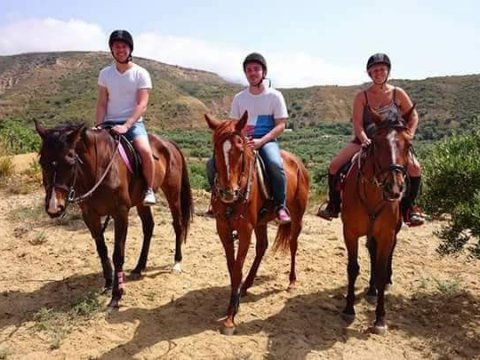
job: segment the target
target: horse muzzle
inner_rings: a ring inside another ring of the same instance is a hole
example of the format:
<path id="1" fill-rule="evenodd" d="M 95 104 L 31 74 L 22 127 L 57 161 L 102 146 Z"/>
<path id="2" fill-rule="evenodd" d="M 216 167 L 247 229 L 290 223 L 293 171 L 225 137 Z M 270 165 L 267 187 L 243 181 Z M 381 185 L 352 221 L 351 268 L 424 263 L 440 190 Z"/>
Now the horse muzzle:
<path id="1" fill-rule="evenodd" d="M 45 204 L 45 209 L 50 218 L 56 218 L 61 216 L 64 215 L 66 208 L 66 200 L 64 196 L 62 196 L 58 198 L 54 188 L 53 188 L 50 194 L 50 196 L 47 196 Z"/>
<path id="2" fill-rule="evenodd" d="M 220 199 L 223 203 L 230 204 L 235 202 L 239 199 L 240 193 L 240 189 L 225 189 L 219 188 L 217 191 Z"/>

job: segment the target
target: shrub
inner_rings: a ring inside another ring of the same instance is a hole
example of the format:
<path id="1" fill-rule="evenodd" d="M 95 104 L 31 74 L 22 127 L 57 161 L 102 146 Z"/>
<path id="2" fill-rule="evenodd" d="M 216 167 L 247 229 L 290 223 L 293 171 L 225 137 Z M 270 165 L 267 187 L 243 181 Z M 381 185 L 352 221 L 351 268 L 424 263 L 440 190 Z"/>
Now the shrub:
<path id="1" fill-rule="evenodd" d="M 430 153 L 423 163 L 425 178 L 425 185 L 422 199 L 425 210 L 434 216 L 438 216 L 447 213 L 451 215 L 449 222 L 439 233 L 442 243 L 437 250 L 444 255 L 460 251 L 468 244 L 474 244 L 468 246 L 471 254 L 480 259 L 480 156 L 480 129 L 467 135 L 453 136 L 434 146 Z"/>

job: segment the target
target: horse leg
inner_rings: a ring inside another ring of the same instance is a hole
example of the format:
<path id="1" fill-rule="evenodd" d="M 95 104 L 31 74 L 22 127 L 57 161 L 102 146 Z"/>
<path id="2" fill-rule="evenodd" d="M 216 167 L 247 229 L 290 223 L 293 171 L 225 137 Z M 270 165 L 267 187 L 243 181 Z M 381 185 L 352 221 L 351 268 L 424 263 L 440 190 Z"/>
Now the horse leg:
<path id="1" fill-rule="evenodd" d="M 393 255 L 397 242 L 397 235 L 395 235 L 394 241 L 393 248 L 389 257 L 388 266 L 387 281 L 385 286 L 385 290 L 386 292 L 390 291 L 391 288 L 393 284 L 392 279 L 393 270 L 392 269 Z"/>
<path id="2" fill-rule="evenodd" d="M 142 228 L 144 237 L 140 256 L 137 263 L 136 267 L 131 271 L 130 278 L 135 280 L 140 278 L 143 271 L 145 271 L 147 263 L 150 245 L 154 227 L 154 223 L 151 208 L 143 205 L 137 205 L 137 212 L 141 219 L 142 223 Z"/>
<path id="3" fill-rule="evenodd" d="M 376 287 L 378 292 L 378 296 L 376 310 L 376 319 L 374 325 L 373 332 L 382 335 L 386 333 L 387 327 L 385 319 L 384 298 L 386 281 L 387 283 L 389 256 L 393 253 L 394 241 L 392 238 L 385 238 L 383 239 L 377 239 L 376 277 Z"/>
<path id="4" fill-rule="evenodd" d="M 302 227 L 301 222 L 296 222 L 292 221 L 290 244 L 291 265 L 289 277 L 289 283 L 288 290 L 290 291 L 296 289 L 296 254 L 298 246 L 298 237 L 301 231 Z"/>
<path id="5" fill-rule="evenodd" d="M 375 238 L 369 237 L 367 240 L 367 247 L 369 252 L 370 262 L 370 274 L 369 287 L 367 291 L 366 298 L 367 302 L 371 304 L 375 304 L 377 300 L 376 276 L 376 258 L 377 246 Z"/>
<path id="6" fill-rule="evenodd" d="M 168 202 L 172 217 L 172 224 L 174 229 L 175 235 L 175 248 L 174 261 L 173 272 L 181 272 L 182 250 L 182 242 L 184 242 L 186 238 L 186 230 L 182 226 L 182 217 L 180 197 L 180 192 L 169 189 L 164 191 Z"/>
<path id="7" fill-rule="evenodd" d="M 104 234 L 102 230 L 101 217 L 95 214 L 92 214 L 88 212 L 82 211 L 82 214 L 84 221 L 89 229 L 92 236 L 95 241 L 97 252 L 100 258 L 101 263 L 103 271 L 103 275 L 105 280 L 105 283 L 103 293 L 112 288 L 112 281 L 113 283 L 112 275 L 113 271 L 111 263 L 108 257 L 108 250 L 105 241 Z"/>
<path id="8" fill-rule="evenodd" d="M 253 230 L 252 226 L 249 224 L 243 227 L 245 228 L 238 231 L 239 235 L 237 255 L 233 267 L 231 274 L 231 296 L 226 318 L 224 321 L 223 333 L 227 335 L 233 334 L 235 327 L 234 318 L 238 311 L 240 302 L 240 287 L 242 280 L 242 272 L 244 263 L 250 244 Z"/>
<path id="9" fill-rule="evenodd" d="M 268 246 L 267 224 L 258 225 L 255 229 L 256 239 L 256 255 L 251 268 L 241 288 L 240 295 L 243 296 L 247 295 L 247 291 L 252 285 L 261 262 Z"/>
<path id="10" fill-rule="evenodd" d="M 348 291 L 346 299 L 346 305 L 343 311 L 342 315 L 345 321 L 349 323 L 353 322 L 355 318 L 354 301 L 355 303 L 355 282 L 358 275 L 360 267 L 359 266 L 357 256 L 358 258 L 358 237 L 347 233 L 344 229 L 344 235 L 345 243 L 347 248 L 348 256 L 348 263 L 347 267 L 348 279 Z"/>
<path id="11" fill-rule="evenodd" d="M 125 247 L 128 225 L 128 209 L 123 209 L 114 217 L 115 225 L 115 234 L 113 258 L 114 270 L 114 277 L 111 300 L 108 306 L 109 310 L 119 308 L 119 302 L 124 292 L 124 277 L 123 268 L 125 256 Z"/>

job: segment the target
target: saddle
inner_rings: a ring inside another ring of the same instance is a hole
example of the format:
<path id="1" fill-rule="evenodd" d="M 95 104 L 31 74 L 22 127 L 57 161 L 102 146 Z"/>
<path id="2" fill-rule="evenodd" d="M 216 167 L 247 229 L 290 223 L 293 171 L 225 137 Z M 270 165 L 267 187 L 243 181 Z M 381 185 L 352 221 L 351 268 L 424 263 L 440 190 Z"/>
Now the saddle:
<path id="1" fill-rule="evenodd" d="M 120 135 L 117 139 L 119 142 L 119 153 L 122 159 L 129 170 L 129 171 L 137 177 L 142 175 L 142 163 L 141 158 L 135 149 L 130 141 L 124 136 Z"/>
<path id="2" fill-rule="evenodd" d="M 257 172 L 257 180 L 263 195 L 268 200 L 273 200 L 273 198 L 270 187 L 270 183 L 268 175 L 266 171 L 265 164 L 258 152 L 255 152 L 255 164 Z"/>
<path id="3" fill-rule="evenodd" d="M 348 161 L 340 167 L 336 174 L 336 187 L 337 191 L 342 192 L 344 187 L 347 175 L 352 166 L 352 165 L 357 159 L 361 152 L 359 151 Z"/>

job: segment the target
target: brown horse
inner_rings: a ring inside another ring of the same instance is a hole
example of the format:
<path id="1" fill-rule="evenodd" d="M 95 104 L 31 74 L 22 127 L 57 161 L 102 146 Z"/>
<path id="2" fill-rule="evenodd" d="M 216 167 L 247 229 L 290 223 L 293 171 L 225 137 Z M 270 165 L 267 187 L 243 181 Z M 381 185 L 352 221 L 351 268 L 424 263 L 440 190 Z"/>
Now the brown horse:
<path id="1" fill-rule="evenodd" d="M 137 264 L 131 273 L 135 277 L 139 277 L 146 267 L 151 238 L 154 226 L 151 208 L 142 205 L 142 197 L 146 184 L 143 177 L 132 174 L 118 154 L 118 142 L 105 130 L 89 130 L 83 125 L 74 125 L 60 126 L 49 130 L 42 127 L 35 121 L 36 129 L 42 140 L 39 160 L 43 173 L 43 183 L 46 191 L 45 202 L 45 210 L 51 218 L 62 216 L 71 202 L 78 202 L 85 222 L 95 240 L 97 251 L 101 260 L 106 289 L 112 288 L 112 296 L 108 309 L 117 308 L 123 293 L 124 283 L 123 269 L 128 222 L 129 209 L 135 205 L 142 222 L 144 237 L 141 253 Z M 165 195 L 171 211 L 176 239 L 174 270 L 180 270 L 180 263 L 182 259 L 181 246 L 186 239 L 193 212 L 193 205 L 191 191 L 185 159 L 177 145 L 172 142 L 153 135 L 148 135 L 155 160 L 155 173 L 154 190 L 161 188 Z M 114 275 L 109 258 L 100 217 L 110 215 L 114 220 L 115 226 L 113 259 Z"/>
<path id="2" fill-rule="evenodd" d="M 213 138 L 215 158 L 216 180 L 212 195 L 211 205 L 216 218 L 217 231 L 224 246 L 231 283 L 231 295 L 226 318 L 224 322 L 222 332 L 229 335 L 234 333 L 235 327 L 234 317 L 238 311 L 241 295 L 245 295 L 249 287 L 251 287 L 262 259 L 268 246 L 267 229 L 267 223 L 275 218 L 274 210 L 272 201 L 267 201 L 259 185 L 254 151 L 246 144 L 247 140 L 244 130 L 248 117 L 246 111 L 240 120 L 227 120 L 222 122 L 205 115 L 208 125 L 213 131 Z M 274 248 L 279 248 L 285 251 L 289 248 L 291 257 L 291 263 L 289 281 L 289 288 L 293 288 L 296 282 L 295 259 L 297 248 L 297 239 L 302 228 L 302 219 L 306 208 L 309 185 L 309 178 L 306 168 L 296 157 L 285 151 L 281 152 L 287 180 L 287 205 L 292 219 L 291 223 L 279 226 L 275 241 Z M 253 230 L 256 236 L 256 255 L 245 282 L 242 285 L 242 269 L 250 244 Z M 238 239 L 238 250 L 235 258 L 234 239 Z"/>
<path id="3" fill-rule="evenodd" d="M 346 300 L 346 306 L 343 312 L 344 319 L 351 323 L 354 319 L 355 281 L 359 272 L 358 257 L 358 237 L 367 235 L 367 245 L 369 252 L 371 264 L 371 273 L 367 298 L 372 301 L 377 300 L 376 313 L 376 318 L 373 329 L 374 333 L 383 334 L 387 331 L 384 306 L 384 294 L 387 284 L 391 284 L 392 266 L 392 259 L 398 233 L 402 223 L 400 208 L 401 199 L 407 189 L 407 166 L 410 154 L 411 140 L 406 126 L 414 107 L 400 119 L 381 119 L 378 113 L 370 109 L 371 114 L 376 126 L 376 132 L 372 139 L 372 143 L 367 149 L 363 149 L 354 159 L 353 164 L 346 177 L 342 197 L 341 219 L 342 217 L 344 238 L 348 253 L 348 292 Z"/>

